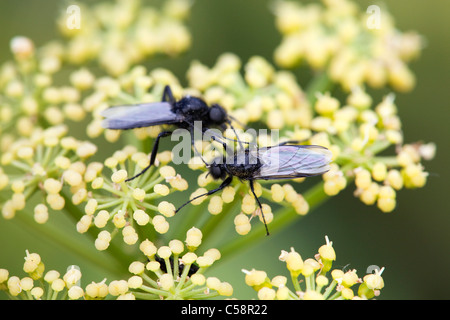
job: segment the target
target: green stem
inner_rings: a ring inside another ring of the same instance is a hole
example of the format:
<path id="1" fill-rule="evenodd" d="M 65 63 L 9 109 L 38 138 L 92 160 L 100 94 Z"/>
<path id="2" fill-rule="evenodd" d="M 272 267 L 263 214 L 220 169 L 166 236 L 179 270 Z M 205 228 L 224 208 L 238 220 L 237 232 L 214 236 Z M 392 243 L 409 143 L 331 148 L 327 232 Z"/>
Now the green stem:
<path id="1" fill-rule="evenodd" d="M 164 296 L 166 297 L 170 294 L 168 293 L 170 292 L 158 289 L 157 289 L 143 285 L 139 288 L 142 290 L 148 293 L 154 294 L 160 296 Z"/>
<path id="2" fill-rule="evenodd" d="M 313 273 L 312 275 L 305 277 L 305 279 L 306 285 L 308 290 L 313 290 L 317 289 L 315 287 L 315 276 Z"/>
<path id="3" fill-rule="evenodd" d="M 98 211 L 109 208 L 109 207 L 116 206 L 123 202 L 123 200 L 122 199 L 118 199 L 116 200 L 112 200 L 114 201 L 109 200 L 109 201 L 104 203 L 97 206 L 97 209 Z"/>
<path id="4" fill-rule="evenodd" d="M 221 253 L 220 263 L 224 261 L 231 255 L 235 255 L 240 252 L 259 241 L 264 237 L 266 233 L 264 225 L 260 224 L 254 228 L 250 233 L 226 244 L 222 247 L 218 248 Z M 285 227 L 297 219 L 301 218 L 292 207 L 288 207 L 279 210 L 274 213 L 274 219 L 269 225 L 269 230 L 273 233 Z M 328 199 L 328 198 L 323 189 L 323 181 L 318 183 L 306 192 L 303 196 L 308 203 L 311 211 Z"/>
<path id="5" fill-rule="evenodd" d="M 126 192 L 115 189 L 112 185 L 105 181 L 103 184 L 102 188 L 107 191 L 121 198 L 124 194 Z"/>
<path id="6" fill-rule="evenodd" d="M 301 292 L 302 290 L 300 284 L 298 280 L 298 276 L 295 275 L 291 273 L 291 280 L 293 284 L 294 288 L 296 292 Z"/>
<path id="7" fill-rule="evenodd" d="M 376 140 L 374 143 L 367 148 L 367 151 L 374 155 L 379 153 L 386 149 L 387 148 L 393 144 L 387 140 Z"/>
<path id="8" fill-rule="evenodd" d="M 15 160 L 11 162 L 11 165 L 17 168 L 23 170 L 21 171 L 29 172 L 31 171 L 31 167 L 28 165 L 19 161 Z"/>
<path id="9" fill-rule="evenodd" d="M 192 283 L 189 281 L 187 281 L 184 285 L 186 286 L 184 287 L 180 290 L 178 292 L 179 295 L 183 295 L 184 293 L 189 292 L 198 285 Z"/>
<path id="10" fill-rule="evenodd" d="M 59 292 L 57 291 L 53 291 L 53 293 L 50 299 L 51 300 L 56 300 Z"/>
<path id="11" fill-rule="evenodd" d="M 191 265 L 190 264 L 186 264 L 188 265 L 185 265 L 184 269 L 180 278 L 178 285 L 177 285 L 175 290 L 177 293 L 177 295 L 185 284 L 186 280 L 186 279 L 188 275 Z"/>
<path id="12" fill-rule="evenodd" d="M 34 300 L 34 297 L 32 296 L 30 291 L 26 291 L 26 293 L 25 291 L 27 299 L 32 300 Z"/>
<path id="13" fill-rule="evenodd" d="M 385 157 L 373 157 L 373 161 L 374 163 L 379 162 L 381 162 L 388 166 L 394 167 L 395 166 L 399 166 L 399 164 L 398 160 L 396 156 L 387 156 Z"/>
<path id="14" fill-rule="evenodd" d="M 160 212 L 158 210 L 158 207 L 154 205 L 150 204 L 146 202 L 142 202 L 139 204 L 146 208 L 156 212 Z"/>
<path id="15" fill-rule="evenodd" d="M 337 281 L 335 280 L 333 280 L 329 286 L 328 286 L 323 295 L 326 300 L 331 293 L 337 284 Z"/>
<path id="16" fill-rule="evenodd" d="M 120 91 L 118 95 L 118 98 L 125 103 L 135 104 L 138 103 L 137 99 L 131 95 L 123 91 Z"/>
<path id="17" fill-rule="evenodd" d="M 147 192 L 155 186 L 155 185 L 160 183 L 166 179 L 162 176 L 158 177 L 159 173 L 158 171 L 154 171 L 156 172 L 149 178 L 145 176 L 145 172 L 144 175 L 141 180 L 146 182 L 145 186 L 142 187 L 143 190 Z M 150 176 L 150 171 L 149 174 Z"/>
<path id="18" fill-rule="evenodd" d="M 218 295 L 218 293 L 214 292 L 214 291 L 207 294 L 205 294 L 205 288 L 203 287 L 198 289 L 192 290 L 188 293 L 186 293 L 183 297 L 184 299 L 189 298 L 195 298 L 199 299 L 200 297 L 204 298 L 208 298 L 213 297 Z"/>
<path id="19" fill-rule="evenodd" d="M 341 296 L 341 292 L 339 291 L 338 291 L 335 293 L 330 297 L 329 298 L 328 300 L 334 300 L 340 297 Z"/>
<path id="20" fill-rule="evenodd" d="M 171 265 L 170 260 L 169 258 L 164 258 L 164 260 L 166 268 L 166 273 L 171 274 L 172 274 L 172 269 Z M 177 264 L 175 261 L 174 264 Z"/>
<path id="21" fill-rule="evenodd" d="M 160 296 L 152 293 L 148 293 L 132 291 L 133 295 L 138 299 L 147 300 L 160 300 Z"/>
<path id="22" fill-rule="evenodd" d="M 151 277 L 144 273 L 142 274 L 141 275 L 141 276 L 145 281 L 151 285 L 151 286 L 156 287 L 158 286 L 157 282 L 151 278 Z"/>
<path id="23" fill-rule="evenodd" d="M 190 296 L 190 298 L 200 300 L 204 299 L 208 299 L 213 298 L 219 296 L 219 293 L 215 292 L 212 292 L 208 293 L 200 293 L 194 296 Z"/>
<path id="24" fill-rule="evenodd" d="M 173 272 L 174 280 L 176 280 L 179 274 L 179 269 L 178 258 L 178 254 L 175 254 L 174 252 L 173 258 L 174 264 L 174 268 Z"/>

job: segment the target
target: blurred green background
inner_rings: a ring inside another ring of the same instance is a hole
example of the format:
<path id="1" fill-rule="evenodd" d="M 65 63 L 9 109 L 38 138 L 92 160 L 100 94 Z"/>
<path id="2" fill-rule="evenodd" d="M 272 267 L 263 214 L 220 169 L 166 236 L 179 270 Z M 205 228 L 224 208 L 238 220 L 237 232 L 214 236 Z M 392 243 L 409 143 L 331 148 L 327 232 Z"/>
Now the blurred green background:
<path id="1" fill-rule="evenodd" d="M 397 210 L 388 214 L 364 205 L 352 195 L 352 186 L 341 194 L 291 226 L 283 233 L 263 238 L 258 246 L 218 266 L 214 274 L 233 285 L 236 298 L 256 298 L 256 293 L 244 284 L 243 268 L 265 270 L 270 277 L 287 273 L 283 262 L 278 261 L 279 252 L 294 247 L 305 258 L 312 257 L 323 243 L 325 234 L 332 240 L 338 257 L 334 267 L 357 269 L 360 276 L 364 274 L 368 266 L 375 265 L 387 267 L 383 275 L 385 286 L 379 299 L 448 299 L 450 282 L 450 222 L 449 189 L 450 87 L 450 18 L 450 2 L 439 0 L 386 0 L 385 3 L 396 20 L 397 27 L 402 31 L 416 30 L 426 38 L 426 45 L 421 57 L 410 65 L 417 78 L 417 87 L 409 94 L 397 94 L 397 102 L 407 143 L 420 140 L 437 143 L 437 154 L 434 160 L 424 163 L 430 175 L 426 187 L 415 190 L 402 190 L 398 194 Z M 153 60 L 148 66 L 169 68 L 183 81 L 190 61 L 196 59 L 210 66 L 222 52 L 234 52 L 245 61 L 253 55 L 261 55 L 272 61 L 273 49 L 279 44 L 280 36 L 274 26 L 274 19 L 269 8 L 271 2 L 266 0 L 196 0 L 188 24 L 193 37 L 192 47 L 187 53 L 174 59 L 160 58 Z M 16 35 L 28 36 L 40 45 L 58 36 L 54 20 L 60 10 L 64 10 L 70 3 L 57 0 L 22 0 L 18 1 L 0 1 L 0 62 L 10 59 L 9 40 Z M 0 268 L 8 268 L 12 274 L 24 276 L 22 269 L 25 250 L 40 253 L 47 267 L 56 269 L 63 273 L 67 266 L 76 263 L 77 255 L 70 253 L 57 244 L 39 238 L 24 225 L 0 219 Z M 95 265 L 83 266 L 83 282 L 101 281 L 106 275 Z M 74 232 L 74 246 L 87 239 Z M 357 1 L 364 10 L 375 1 Z M 64 222 L 65 217 L 56 217 Z"/>

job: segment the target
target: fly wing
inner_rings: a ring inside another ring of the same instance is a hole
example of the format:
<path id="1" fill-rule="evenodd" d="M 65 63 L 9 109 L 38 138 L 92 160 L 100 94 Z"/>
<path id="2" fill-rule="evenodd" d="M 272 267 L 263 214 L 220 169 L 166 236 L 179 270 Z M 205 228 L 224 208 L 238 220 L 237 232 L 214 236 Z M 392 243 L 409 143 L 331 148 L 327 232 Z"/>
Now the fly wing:
<path id="1" fill-rule="evenodd" d="M 288 179 L 313 176 L 322 174 L 330 170 L 329 164 L 332 156 L 331 151 L 324 147 L 313 145 L 285 145 L 281 146 L 275 146 L 252 151 L 258 158 L 262 165 L 258 174 L 253 178 L 258 179 L 263 179 L 267 180 L 276 179 Z"/>
<path id="2" fill-rule="evenodd" d="M 154 103 L 146 103 L 127 106 L 128 105 L 120 106 L 116 106 L 106 109 L 99 114 L 106 118 L 102 122 L 102 127 L 109 129 L 128 129 L 153 126 L 156 125 L 167 124 L 171 124 L 182 121 L 181 117 L 172 111 L 172 107 L 170 103 L 166 102 L 156 102 Z"/>

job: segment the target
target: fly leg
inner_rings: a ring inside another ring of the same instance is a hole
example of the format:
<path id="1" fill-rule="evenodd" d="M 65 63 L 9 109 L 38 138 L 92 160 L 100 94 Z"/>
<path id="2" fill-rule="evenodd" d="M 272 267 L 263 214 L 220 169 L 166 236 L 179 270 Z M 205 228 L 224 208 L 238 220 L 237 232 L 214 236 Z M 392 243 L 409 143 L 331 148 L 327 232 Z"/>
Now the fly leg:
<path id="1" fill-rule="evenodd" d="M 294 140 L 290 140 L 288 141 L 282 142 L 276 145 L 277 146 L 283 146 L 289 144 L 294 144 L 296 145 L 302 142 L 303 141 Z"/>
<path id="2" fill-rule="evenodd" d="M 159 133 L 156 139 L 155 140 L 150 158 L 150 162 L 148 166 L 141 171 L 141 172 L 134 176 L 125 180 L 127 182 L 132 180 L 136 178 L 144 173 L 154 164 L 158 150 L 160 137 L 161 138 L 164 137 L 166 137 L 172 134 L 172 131 L 164 131 L 160 133 Z"/>
<path id="3" fill-rule="evenodd" d="M 229 185 L 230 185 L 231 182 L 233 177 L 231 176 L 230 176 L 224 180 L 218 188 L 211 190 L 206 193 L 202 194 L 191 199 L 179 207 L 175 212 L 176 213 L 185 206 L 191 202 L 199 198 L 204 196 L 208 196 L 213 194 L 221 190 L 222 190 Z"/>
<path id="4" fill-rule="evenodd" d="M 260 209 L 262 218 L 265 226 L 266 231 L 266 235 L 268 236 L 270 235 L 269 232 L 265 218 L 263 212 L 262 206 L 258 198 L 255 193 L 254 189 L 253 180 L 249 180 L 250 186 L 250 190 L 251 188 L 252 193 L 258 204 Z"/>
<path id="5" fill-rule="evenodd" d="M 169 85 L 166 85 L 164 89 L 162 98 L 162 102 L 168 102 L 172 104 L 172 106 L 175 102 L 175 100 L 171 89 Z"/>

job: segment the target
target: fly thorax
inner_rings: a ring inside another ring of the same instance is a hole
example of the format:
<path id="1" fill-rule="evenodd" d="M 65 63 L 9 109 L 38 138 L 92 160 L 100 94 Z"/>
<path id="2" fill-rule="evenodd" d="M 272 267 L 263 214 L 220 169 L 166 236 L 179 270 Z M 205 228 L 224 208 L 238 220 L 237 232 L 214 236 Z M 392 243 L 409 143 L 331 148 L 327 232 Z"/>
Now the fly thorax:
<path id="1" fill-rule="evenodd" d="M 227 170 L 233 175 L 238 177 L 242 179 L 247 179 L 251 178 L 258 173 L 261 166 L 260 162 L 257 158 L 247 151 L 243 152 L 238 152 L 233 159 L 232 163 L 226 163 Z"/>
<path id="2" fill-rule="evenodd" d="M 209 110 L 208 105 L 202 100 L 198 98 L 190 96 L 186 96 L 177 102 L 178 107 L 183 114 L 186 115 L 194 115 L 200 118 L 203 116 L 206 116 Z"/>

